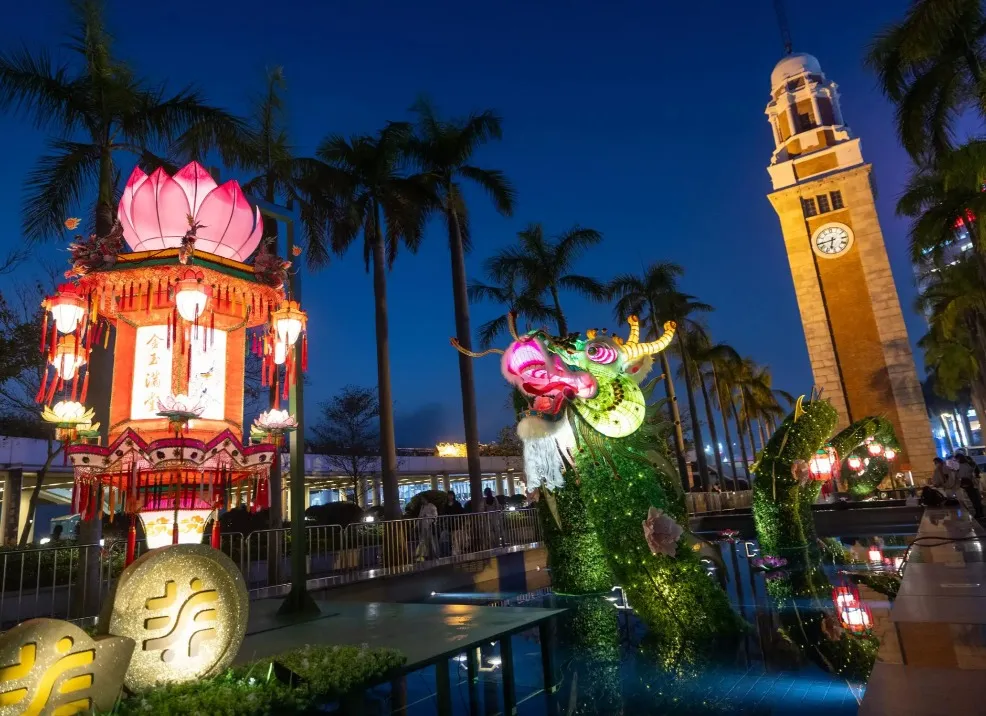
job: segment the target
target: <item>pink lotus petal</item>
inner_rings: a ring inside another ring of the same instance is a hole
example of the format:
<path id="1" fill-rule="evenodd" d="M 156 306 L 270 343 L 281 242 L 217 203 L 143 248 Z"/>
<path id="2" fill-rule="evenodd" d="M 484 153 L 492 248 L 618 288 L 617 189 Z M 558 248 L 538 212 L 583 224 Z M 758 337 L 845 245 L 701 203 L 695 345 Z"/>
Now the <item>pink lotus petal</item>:
<path id="1" fill-rule="evenodd" d="M 131 206 L 135 193 L 146 181 L 148 177 L 139 167 L 135 167 L 128 180 L 122 194 L 118 209 L 118 217 L 123 227 L 125 240 L 133 251 L 139 250 L 141 240 L 133 225 L 131 217 Z"/>
<path id="2" fill-rule="evenodd" d="M 177 245 L 188 229 L 189 206 L 184 191 L 163 169 L 159 167 L 137 190 L 131 203 L 131 222 L 144 250 L 153 250 Z"/>
<path id="3" fill-rule="evenodd" d="M 259 207 L 255 207 L 255 226 L 253 232 L 245 238 L 241 245 L 235 251 L 231 258 L 242 262 L 247 260 L 254 252 L 262 239 L 264 227 L 264 222 Z"/>
<path id="4" fill-rule="evenodd" d="M 217 245 L 213 252 L 220 256 L 239 260 L 238 246 L 243 245 L 243 237 L 251 234 L 254 229 L 254 213 L 236 180 L 230 180 L 211 192 L 204 200 L 196 218 L 204 227 L 197 232 L 197 236 L 206 242 L 211 242 Z"/>
<path id="5" fill-rule="evenodd" d="M 206 169 L 198 163 L 193 161 L 175 174 L 173 179 L 184 189 L 193 217 L 197 214 L 206 196 L 218 186 L 216 182 Z"/>

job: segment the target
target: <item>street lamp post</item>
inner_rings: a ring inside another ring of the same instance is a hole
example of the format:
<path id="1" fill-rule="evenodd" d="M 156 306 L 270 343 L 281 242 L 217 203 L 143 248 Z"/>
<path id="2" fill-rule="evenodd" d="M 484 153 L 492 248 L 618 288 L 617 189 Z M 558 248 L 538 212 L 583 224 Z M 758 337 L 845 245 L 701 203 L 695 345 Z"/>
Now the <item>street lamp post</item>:
<path id="1" fill-rule="evenodd" d="M 289 413 L 296 416 L 298 427 L 289 436 L 290 489 L 291 553 L 291 591 L 277 612 L 282 615 L 315 612 L 320 611 L 307 591 L 307 536 L 305 526 L 305 481 L 304 448 L 305 425 L 304 412 L 304 386 L 301 351 L 293 351 L 294 368 L 297 378 L 289 388 Z M 263 214 L 285 224 L 286 256 L 290 259 L 293 253 L 296 226 L 300 223 L 300 213 L 289 199 L 286 207 L 260 200 L 253 199 Z M 288 285 L 289 299 L 301 302 L 301 273 L 296 269 L 289 272 Z"/>

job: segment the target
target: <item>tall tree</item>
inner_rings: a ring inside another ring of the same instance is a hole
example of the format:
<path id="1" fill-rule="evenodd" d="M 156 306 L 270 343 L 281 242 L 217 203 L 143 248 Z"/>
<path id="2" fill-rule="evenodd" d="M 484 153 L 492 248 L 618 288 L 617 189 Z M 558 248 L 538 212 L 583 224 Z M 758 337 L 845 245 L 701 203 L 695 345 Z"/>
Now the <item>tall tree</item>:
<path id="1" fill-rule="evenodd" d="M 705 379 L 711 381 L 716 406 L 723 423 L 724 435 L 731 469 L 732 487 L 736 490 L 736 463 L 730 431 L 729 422 L 734 416 L 732 406 L 733 402 L 728 382 L 720 378 L 728 373 L 730 363 L 740 360 L 739 354 L 729 345 L 721 343 L 711 346 L 700 355 L 705 367 Z M 744 457 L 744 467 L 746 462 Z"/>
<path id="2" fill-rule="evenodd" d="M 501 120 L 494 112 L 487 110 L 458 119 L 442 119 L 427 100 L 421 99 L 411 108 L 416 117 L 415 132 L 408 146 L 410 155 L 430 182 L 435 203 L 446 227 L 450 252 L 456 339 L 463 348 L 471 350 L 472 343 L 465 263 L 465 253 L 471 248 L 469 215 L 463 191 L 464 183 L 474 184 L 487 193 L 497 211 L 506 217 L 512 214 L 515 199 L 513 187 L 502 171 L 481 167 L 474 163 L 476 154 L 482 146 L 502 136 Z M 478 423 L 472 359 L 459 353 L 459 365 L 465 437 L 473 509 L 478 511 L 482 497 L 482 476 L 480 463 Z"/>
<path id="3" fill-rule="evenodd" d="M 153 152 L 164 148 L 186 130 L 197 125 L 199 135 L 212 146 L 219 145 L 240 129 L 240 122 L 222 110 L 209 106 L 197 90 L 189 86 L 169 96 L 162 87 L 153 87 L 138 79 L 127 65 L 114 56 L 112 37 L 105 27 L 102 0 L 78 0 L 71 4 L 76 30 L 68 47 L 72 56 L 71 62 L 56 66 L 46 50 L 31 52 L 25 49 L 0 54 L 0 111 L 14 112 L 31 118 L 37 128 L 51 132 L 48 152 L 27 179 L 23 221 L 25 236 L 30 240 L 44 240 L 58 236 L 63 220 L 73 213 L 73 208 L 93 190 L 97 198 L 91 224 L 98 235 L 107 236 L 115 220 L 118 172 L 114 157 L 123 152 L 145 165 L 154 166 L 162 162 Z"/>
<path id="4" fill-rule="evenodd" d="M 424 177 L 418 174 L 405 174 L 402 162 L 402 152 L 407 143 L 410 130 L 407 124 L 391 123 L 375 136 L 355 136 L 349 139 L 332 135 L 320 143 L 316 155 L 334 174 L 335 189 L 338 193 L 337 208 L 329 217 L 327 225 L 332 249 L 339 254 L 346 253 L 361 232 L 363 237 L 362 248 L 367 271 L 372 269 L 374 292 L 380 435 L 381 465 L 385 514 L 390 520 L 400 517 L 390 364 L 388 309 L 386 279 L 401 246 L 413 252 L 419 247 L 427 214 L 432 206 L 432 196 Z"/>
<path id="5" fill-rule="evenodd" d="M 668 262 L 655 262 L 648 267 L 642 276 L 625 274 L 615 277 L 608 286 L 609 295 L 617 300 L 614 310 L 617 320 L 622 323 L 631 315 L 637 315 L 646 327 L 646 332 L 649 340 L 655 340 L 663 331 L 663 323 L 672 318 L 660 312 L 658 307 L 664 299 L 670 287 L 675 285 L 683 270 L 679 265 Z M 688 490 L 688 471 L 680 411 L 675 390 L 672 373 L 666 350 L 658 354 L 661 363 L 669 413 L 674 427 L 674 450 L 683 487 Z"/>
<path id="6" fill-rule="evenodd" d="M 367 482 L 372 476 L 379 457 L 379 420 L 380 406 L 375 390 L 349 385 L 338 394 L 320 406 L 320 415 L 312 430 L 317 450 L 326 456 L 326 460 L 333 469 L 348 476 L 358 506 L 365 507 L 361 498 L 365 495 Z"/>
<path id="7" fill-rule="evenodd" d="M 690 364 L 690 378 L 699 389 L 702 396 L 711 443 L 720 487 L 725 487 L 725 476 L 721 456 L 721 452 L 712 400 L 708 386 L 708 380 L 714 380 L 714 373 L 710 377 L 705 370 L 706 366 L 710 364 L 721 349 L 718 345 L 713 345 L 705 329 L 688 332 L 686 339 L 686 351 Z M 678 375 L 684 376 L 684 361 Z"/>
<path id="8" fill-rule="evenodd" d="M 515 281 L 523 288 L 524 293 L 544 301 L 553 307 L 559 335 L 564 337 L 568 332 L 567 322 L 560 301 L 560 290 L 575 291 L 593 300 L 604 300 L 608 295 L 607 288 L 593 277 L 572 273 L 575 264 L 587 248 L 597 245 L 602 241 L 602 233 L 592 229 L 576 226 L 551 239 L 546 238 L 541 224 L 532 224 L 518 233 L 518 245 L 506 248 L 486 261 L 486 272 L 492 281 L 503 284 Z"/>
<path id="9" fill-rule="evenodd" d="M 879 33 L 869 49 L 866 63 L 877 73 L 882 90 L 897 106 L 897 133 L 904 147 L 917 163 L 925 164 L 954 147 L 954 124 L 964 110 L 973 109 L 986 116 L 986 77 L 983 70 L 986 59 L 982 38 L 986 37 L 986 17 L 980 0 L 914 0 L 903 19 Z"/>
<path id="10" fill-rule="evenodd" d="M 480 326 L 479 333 L 480 346 L 484 349 L 491 347 L 497 338 L 508 330 L 508 317 L 511 312 L 518 318 L 529 323 L 557 321 L 557 313 L 543 302 L 538 296 L 527 290 L 519 292 L 515 289 L 516 281 L 511 279 L 499 284 L 493 283 L 470 282 L 468 289 L 469 299 L 474 302 L 488 300 L 504 307 L 506 312 Z"/>
<path id="11" fill-rule="evenodd" d="M 624 319 L 626 314 L 646 310 L 655 317 L 651 322 L 676 321 L 677 328 L 674 346 L 681 363 L 685 386 L 700 482 L 705 489 L 710 489 L 710 481 L 704 451 L 704 444 L 693 387 L 696 383 L 692 375 L 692 368 L 686 342 L 690 333 L 703 330 L 694 318 L 697 314 L 711 311 L 712 307 L 679 290 L 678 280 L 685 273 L 681 266 L 668 262 L 658 262 L 647 268 L 642 278 L 631 275 L 618 276 L 610 284 L 609 291 L 612 296 L 619 299 L 617 306 L 617 316 Z M 666 356 L 662 353 L 662 364 L 664 368 L 669 401 L 674 402 L 670 369 Z M 684 453 L 683 442 L 680 450 Z"/>

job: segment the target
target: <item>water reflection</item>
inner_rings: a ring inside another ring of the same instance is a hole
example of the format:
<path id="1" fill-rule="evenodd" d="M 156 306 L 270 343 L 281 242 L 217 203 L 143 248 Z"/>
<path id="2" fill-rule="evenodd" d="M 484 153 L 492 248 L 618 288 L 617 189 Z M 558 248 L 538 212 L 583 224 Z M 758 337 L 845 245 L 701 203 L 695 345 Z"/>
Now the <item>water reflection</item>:
<path id="1" fill-rule="evenodd" d="M 562 676 L 561 689 L 553 700 L 541 695 L 524 704 L 521 713 L 576 714 L 809 714 L 854 714 L 877 655 L 880 617 L 870 616 L 872 629 L 854 630 L 853 620 L 861 619 L 853 609 L 873 606 L 875 614 L 887 614 L 887 600 L 867 586 L 878 577 L 892 579 L 896 558 L 906 550 L 907 535 L 830 540 L 820 549 L 788 555 L 785 567 L 768 574 L 753 568 L 747 554 L 756 554 L 755 544 L 723 541 L 717 545 L 722 558 L 708 578 L 723 580 L 732 606 L 750 627 L 745 635 L 705 644 L 661 640 L 660 635 L 649 634 L 631 611 L 621 610 L 618 592 L 577 598 L 545 592 L 495 600 L 497 604 L 567 608 L 556 621 L 552 636 Z M 515 669 L 518 674 L 536 674 L 539 668 L 539 647 L 523 648 L 515 642 Z M 496 672 L 485 677 L 485 712 L 496 713 Z M 843 597 L 837 606 L 833 589 L 847 588 L 860 599 L 858 605 Z M 480 657 L 485 666 L 497 650 L 490 646 Z M 871 559 L 874 547 L 880 551 L 879 559 Z M 536 633 L 522 637 L 536 643 Z"/>

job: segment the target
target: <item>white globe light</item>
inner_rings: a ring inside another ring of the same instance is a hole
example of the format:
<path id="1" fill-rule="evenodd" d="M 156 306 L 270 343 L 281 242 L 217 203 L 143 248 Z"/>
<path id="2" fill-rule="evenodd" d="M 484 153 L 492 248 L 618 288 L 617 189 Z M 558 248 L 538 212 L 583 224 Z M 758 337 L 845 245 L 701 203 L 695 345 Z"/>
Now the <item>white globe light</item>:
<path id="1" fill-rule="evenodd" d="M 292 345 L 296 342 L 300 334 L 302 324 L 299 319 L 291 317 L 281 318 L 276 321 L 276 330 L 279 341 Z"/>
<path id="2" fill-rule="evenodd" d="M 276 341 L 274 348 L 274 364 L 281 365 L 285 363 L 287 354 L 287 344 L 282 341 Z"/>
<path id="3" fill-rule="evenodd" d="M 199 284 L 182 282 L 176 294 L 175 300 L 177 310 L 183 319 L 191 322 L 202 316 L 202 314 L 208 302 L 208 296 Z"/>
<path id="4" fill-rule="evenodd" d="M 54 319 L 57 330 L 61 333 L 65 334 L 73 332 L 76 328 L 81 320 L 85 312 L 83 307 L 69 303 L 64 303 L 51 306 L 51 312 Z"/>

